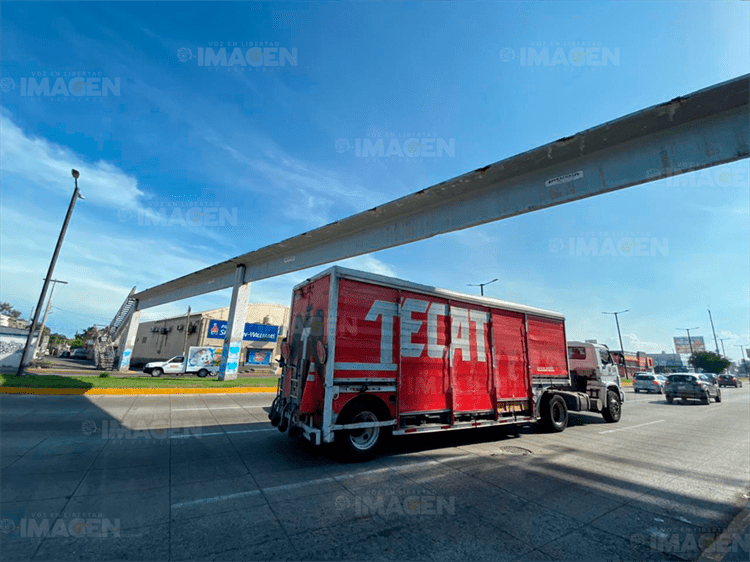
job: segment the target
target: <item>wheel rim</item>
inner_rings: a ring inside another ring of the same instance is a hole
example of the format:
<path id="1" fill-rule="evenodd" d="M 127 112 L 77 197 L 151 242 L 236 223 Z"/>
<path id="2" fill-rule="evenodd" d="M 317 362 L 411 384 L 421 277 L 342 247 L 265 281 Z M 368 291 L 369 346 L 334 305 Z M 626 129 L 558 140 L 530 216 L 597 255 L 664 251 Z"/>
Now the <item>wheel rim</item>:
<path id="1" fill-rule="evenodd" d="M 611 396 L 609 407 L 611 415 L 616 418 L 619 417 L 620 411 L 620 406 L 619 402 L 616 398 L 612 397 Z"/>
<path id="2" fill-rule="evenodd" d="M 378 427 L 365 428 L 355 429 L 349 431 L 349 439 L 351 443 L 356 449 L 364 451 L 371 449 L 378 441 L 380 430 L 379 426 Z M 350 423 L 377 422 L 379 418 L 370 412 L 362 412 L 353 417 Z"/>
<path id="3" fill-rule="evenodd" d="M 555 425 L 559 425 L 563 422 L 564 418 L 564 414 L 562 406 L 559 402 L 555 402 L 552 406 L 552 410 L 551 415 L 552 420 Z"/>

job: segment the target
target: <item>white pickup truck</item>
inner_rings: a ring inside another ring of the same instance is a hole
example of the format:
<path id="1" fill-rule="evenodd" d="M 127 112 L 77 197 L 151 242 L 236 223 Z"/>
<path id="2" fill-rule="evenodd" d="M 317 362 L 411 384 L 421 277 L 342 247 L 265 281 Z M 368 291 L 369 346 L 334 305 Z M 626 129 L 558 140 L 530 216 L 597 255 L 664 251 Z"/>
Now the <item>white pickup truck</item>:
<path id="1" fill-rule="evenodd" d="M 219 365 L 221 357 L 221 348 L 205 347 L 190 347 L 186 360 L 185 356 L 176 356 L 166 361 L 150 362 L 145 365 L 142 372 L 150 374 L 153 377 L 159 377 L 163 374 L 191 374 L 195 373 L 199 377 L 203 378 L 209 375 L 216 375 L 219 370 Z"/>

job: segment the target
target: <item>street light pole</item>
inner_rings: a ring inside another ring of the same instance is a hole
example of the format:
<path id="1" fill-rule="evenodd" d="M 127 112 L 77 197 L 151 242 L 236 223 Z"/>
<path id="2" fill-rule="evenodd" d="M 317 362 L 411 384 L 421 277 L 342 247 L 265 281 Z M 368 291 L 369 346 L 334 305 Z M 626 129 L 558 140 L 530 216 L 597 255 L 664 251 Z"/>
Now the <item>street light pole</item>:
<path id="1" fill-rule="evenodd" d="M 467 286 L 479 286 L 480 288 L 480 292 L 481 296 L 485 296 L 483 290 L 484 286 L 488 285 L 497 281 L 498 280 L 497 278 L 485 283 L 475 284 L 467 284 Z"/>
<path id="2" fill-rule="evenodd" d="M 33 339 L 34 333 L 49 285 L 53 277 L 54 270 L 69 223 L 76 203 L 78 198 L 85 199 L 80 193 L 77 183 L 80 173 L 74 169 L 71 172 L 75 182 L 75 187 L 61 231 L 54 251 L 37 305 L 35 310 L 20 363 L 17 372 L 17 376 L 23 376 L 24 369 L 30 360 L 31 343 Z"/>
<path id="3" fill-rule="evenodd" d="M 722 350 L 722 354 L 725 358 L 726 356 L 726 354 L 723 342 L 728 339 L 732 339 L 730 338 L 720 338 L 719 340 L 721 343 Z"/>
<path id="4" fill-rule="evenodd" d="M 40 335 L 35 345 L 32 346 L 32 350 L 30 354 L 32 358 L 34 358 L 38 349 L 39 349 L 43 340 L 45 326 L 48 315 L 51 305 L 53 294 L 57 283 L 66 284 L 68 282 L 52 279 L 52 286 L 50 290 L 50 294 L 42 321 L 40 325 L 39 331 Z"/>
<path id="5" fill-rule="evenodd" d="M 610 314 L 615 316 L 617 329 L 618 333 L 618 337 L 620 345 L 620 351 L 624 362 L 624 349 L 621 337 L 618 315 L 623 314 L 630 311 L 628 310 L 621 311 L 617 312 L 601 312 L 604 314 Z"/>
<path id="6" fill-rule="evenodd" d="M 715 340 L 716 350 L 717 356 L 719 353 L 719 348 L 716 333 L 715 331 L 711 313 L 710 309 L 707 309 L 708 311 L 711 325 L 713 334 Z"/>
<path id="7" fill-rule="evenodd" d="M 679 330 L 683 330 L 687 331 L 688 338 L 689 342 L 691 356 L 692 356 L 694 352 L 693 351 L 692 342 L 690 334 L 690 330 L 695 330 L 700 328 L 698 327 L 688 328 L 676 328 Z"/>
<path id="8" fill-rule="evenodd" d="M 184 330 L 185 330 L 185 339 L 184 344 L 183 355 L 186 367 L 187 367 L 187 360 L 188 340 L 190 321 L 191 307 L 188 307 L 187 314 L 187 318 Z"/>

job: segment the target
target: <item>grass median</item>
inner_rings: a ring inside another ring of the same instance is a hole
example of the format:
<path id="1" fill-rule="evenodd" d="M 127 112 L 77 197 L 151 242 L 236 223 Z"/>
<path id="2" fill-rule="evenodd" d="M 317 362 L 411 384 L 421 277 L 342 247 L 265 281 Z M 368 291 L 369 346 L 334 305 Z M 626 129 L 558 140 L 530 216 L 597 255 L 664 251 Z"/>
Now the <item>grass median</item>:
<path id="1" fill-rule="evenodd" d="M 97 375 L 92 376 L 86 375 L 67 376 L 49 375 L 37 375 L 31 374 L 20 377 L 7 374 L 0 374 L 0 387 L 68 389 L 113 389 L 136 388 L 152 389 L 165 388 L 223 388 L 246 387 L 276 387 L 279 377 L 262 377 L 242 378 L 226 381 L 219 381 L 214 378 L 200 379 L 196 377 L 188 378 L 156 378 L 148 376 L 142 377 L 115 377 L 111 376 L 102 378 Z"/>

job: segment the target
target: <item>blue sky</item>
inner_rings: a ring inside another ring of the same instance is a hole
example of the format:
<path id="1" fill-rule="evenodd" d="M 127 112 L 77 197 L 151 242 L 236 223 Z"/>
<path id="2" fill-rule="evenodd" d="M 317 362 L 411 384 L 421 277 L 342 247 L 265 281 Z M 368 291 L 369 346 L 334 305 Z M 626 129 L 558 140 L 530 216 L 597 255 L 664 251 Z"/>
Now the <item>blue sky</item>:
<path id="1" fill-rule="evenodd" d="M 749 72 L 750 15 L 747 3 L 272 3 L 87 3 L 4 3 L 2 7 L 2 141 L 0 209 L 1 297 L 28 314 L 36 300 L 72 189 L 71 167 L 80 169 L 82 193 L 54 277 L 71 282 L 57 289 L 48 325 L 67 334 L 94 323 L 107 324 L 132 286 L 144 289 L 637 110 Z M 670 352 L 677 327 L 693 327 L 714 347 L 706 309 L 709 305 L 729 356 L 739 357 L 738 344 L 749 345 L 748 161 L 674 179 L 661 181 L 350 260 L 348 265 L 460 291 L 475 291 L 465 285 L 500 278 L 485 294 L 565 313 L 569 338 L 594 339 L 619 348 L 613 319 L 600 312 L 630 309 L 621 319 L 626 349 Z M 296 54 L 296 65 L 270 66 L 277 58 L 262 59 L 260 66 L 200 66 L 199 54 L 235 43 L 244 54 L 256 42 Z M 589 48 L 608 53 L 606 66 L 523 65 L 522 53 Z M 291 286 L 309 274 L 301 272 L 253 284 L 252 301 L 288 303 Z M 416 157 L 358 157 L 356 143 L 395 142 L 404 152 L 412 136 L 426 149 Z M 149 317 L 228 305 L 226 291 L 150 310 Z M 48 78 L 51 88 L 60 76 L 70 91 L 46 96 L 21 87 Z M 646 239 L 642 256 L 622 249 L 635 238 Z M 76 88 L 86 96 L 73 94 L 72 73 L 84 73 Z M 434 157 L 428 148 L 441 144 L 451 148 Z M 108 96 L 95 96 L 107 79 Z"/>

